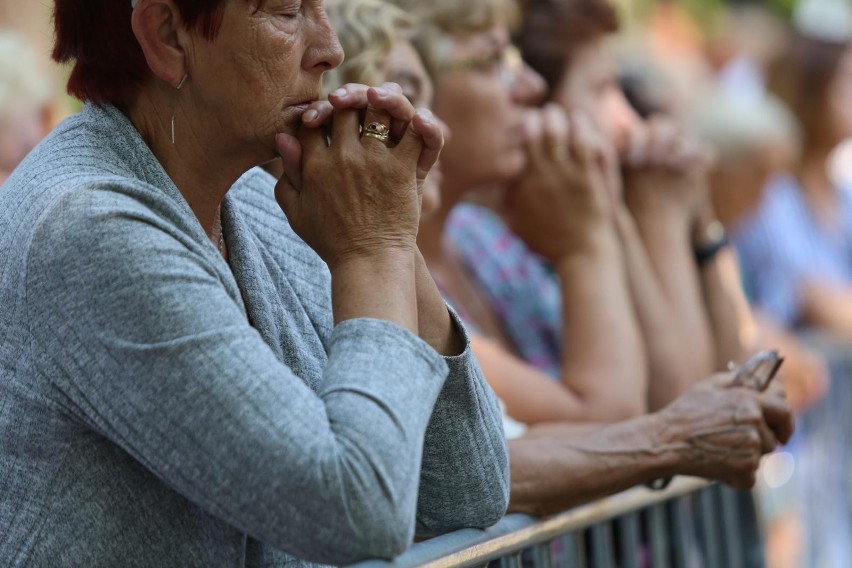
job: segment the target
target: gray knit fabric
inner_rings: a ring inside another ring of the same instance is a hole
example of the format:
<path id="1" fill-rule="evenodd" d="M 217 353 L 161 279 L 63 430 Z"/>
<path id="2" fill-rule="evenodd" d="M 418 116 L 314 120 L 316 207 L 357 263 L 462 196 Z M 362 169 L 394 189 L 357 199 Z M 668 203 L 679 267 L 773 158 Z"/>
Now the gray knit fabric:
<path id="1" fill-rule="evenodd" d="M 63 124 L 30 155 L 0 190 L 0 566 L 171 567 L 303 566 L 346 563 L 367 557 L 392 557 L 409 545 L 416 527 L 423 535 L 496 523 L 508 504 L 508 468 L 499 410 L 471 354 L 443 359 L 417 337 L 388 322 L 363 319 L 332 326 L 329 273 L 319 258 L 293 233 L 273 198 L 273 179 L 257 169 L 246 174 L 231 190 L 223 206 L 223 223 L 230 254 L 230 268 L 206 236 L 183 198 L 125 116 L 113 107 L 91 107 Z"/>

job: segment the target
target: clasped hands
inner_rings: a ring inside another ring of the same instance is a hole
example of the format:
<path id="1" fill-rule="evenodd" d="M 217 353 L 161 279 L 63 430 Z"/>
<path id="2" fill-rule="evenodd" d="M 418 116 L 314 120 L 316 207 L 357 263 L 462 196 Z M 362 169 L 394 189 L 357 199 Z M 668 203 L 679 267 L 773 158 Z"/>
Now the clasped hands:
<path id="1" fill-rule="evenodd" d="M 715 159 L 709 148 L 670 119 L 656 118 L 637 124 L 629 134 L 626 147 L 616 148 L 585 113 L 579 110 L 568 113 L 552 102 L 540 109 L 530 109 L 527 113 L 526 127 L 527 169 L 507 191 L 505 202 L 505 215 L 514 230 L 532 249 L 553 262 L 586 245 L 588 237 L 609 223 L 628 205 L 634 214 L 659 216 L 673 214 L 682 219 L 692 219 L 705 208 L 709 199 L 707 174 Z"/>
<path id="2" fill-rule="evenodd" d="M 413 108 L 397 84 L 387 83 L 377 88 L 354 84 L 347 84 L 329 95 L 328 101 L 316 101 L 305 111 L 298 135 L 280 134 L 275 138 L 285 173 L 276 186 L 276 198 L 295 232 L 312 247 L 331 268 L 352 256 L 366 256 L 389 248 L 414 251 L 420 215 L 420 201 L 425 178 L 437 161 L 444 144 L 442 127 L 429 110 Z M 385 143 L 377 136 L 364 136 L 370 125 L 379 134 L 387 131 L 388 139 Z"/>
<path id="3" fill-rule="evenodd" d="M 558 105 L 551 103 L 540 109 L 527 110 L 525 125 L 528 162 L 526 170 L 507 190 L 504 203 L 505 215 L 515 233 L 525 241 L 530 248 L 554 263 L 588 244 L 587 240 L 594 237 L 597 229 L 608 223 L 614 200 L 618 198 L 620 184 L 617 159 L 612 145 L 594 125 L 590 117 L 581 112 L 567 113 Z"/>

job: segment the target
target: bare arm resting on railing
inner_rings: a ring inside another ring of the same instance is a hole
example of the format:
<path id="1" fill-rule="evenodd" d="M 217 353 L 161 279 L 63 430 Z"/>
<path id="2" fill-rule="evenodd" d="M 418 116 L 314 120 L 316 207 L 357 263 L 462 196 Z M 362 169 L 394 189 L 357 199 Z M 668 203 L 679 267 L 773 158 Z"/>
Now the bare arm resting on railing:
<path id="1" fill-rule="evenodd" d="M 500 382 L 509 390 L 521 385 L 527 392 L 514 397 L 500 393 L 513 417 L 531 423 L 553 420 L 592 421 L 617 421 L 640 415 L 648 411 L 645 397 L 648 387 L 647 365 L 640 330 L 634 317 L 621 246 L 609 220 L 611 195 L 607 176 L 615 161 L 614 150 L 585 113 L 574 113 L 570 121 L 561 107 L 551 103 L 539 111 L 527 111 L 528 152 L 531 168 L 507 193 L 504 214 L 513 230 L 531 250 L 547 260 L 559 283 L 564 330 L 560 330 L 561 373 L 558 381 L 565 391 L 559 395 L 543 383 L 544 375 L 531 366 L 512 361 L 511 354 L 486 351 L 491 360 L 487 373 L 489 379 L 502 375 Z M 524 398 L 533 410 L 521 413 Z M 531 405 L 533 397 L 550 401 Z"/>
<path id="2" fill-rule="evenodd" d="M 718 375 L 696 387 L 659 412 L 609 426 L 556 424 L 534 428 L 526 437 L 510 442 L 512 485 L 511 511 L 540 515 L 549 514 L 623 490 L 637 484 L 677 474 L 691 475 L 719 480 L 737 487 L 751 487 L 760 457 L 788 439 L 792 432 L 792 414 L 779 385 L 763 393 L 741 388 L 728 388 L 732 375 Z"/>

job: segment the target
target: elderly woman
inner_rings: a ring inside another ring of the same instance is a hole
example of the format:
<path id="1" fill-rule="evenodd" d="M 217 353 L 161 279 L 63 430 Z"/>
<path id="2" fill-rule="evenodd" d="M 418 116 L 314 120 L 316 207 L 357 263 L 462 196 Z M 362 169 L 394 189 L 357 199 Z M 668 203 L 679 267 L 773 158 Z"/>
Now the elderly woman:
<path id="1" fill-rule="evenodd" d="M 552 422 L 535 426 L 509 444 L 512 473 L 511 510 L 539 514 L 551 513 L 640 483 L 677 474 L 689 474 L 719 479 L 738 486 L 752 485 L 760 454 L 773 448 L 776 438 L 786 439 L 790 432 L 790 410 L 777 391 L 760 393 L 744 389 L 729 389 L 730 377 L 722 375 L 699 385 L 659 412 L 608 425 L 581 425 Z M 338 71 L 346 81 L 405 79 L 410 86 L 409 95 L 418 104 L 428 104 L 434 86 L 407 42 L 408 20 L 403 12 L 382 10 L 381 0 L 338 0 L 329 4 L 330 14 L 338 29 L 346 52 L 354 54 Z M 455 40 L 442 34 L 427 22 L 414 33 L 414 39 L 425 46 L 439 46 L 445 53 L 453 51 Z M 502 371 L 508 372 L 525 365 L 498 348 L 482 350 L 482 338 L 477 339 L 474 347 L 485 368 L 497 368 L 508 359 L 516 365 Z M 478 13 L 487 17 L 483 21 L 498 25 L 501 13 L 492 2 L 482 0 L 464 5 L 467 14 Z M 540 396 L 529 390 L 514 394 L 513 404 L 533 408 Z M 468 81 L 484 81 L 489 75 L 477 69 L 466 69 L 458 79 L 469 73 Z M 492 29 L 469 29 L 472 41 L 481 41 Z M 423 219 L 422 228 L 430 225 L 446 206 L 446 200 L 433 215 Z M 464 161 L 462 155 L 445 154 L 448 166 Z M 432 3 L 450 14 L 459 15 L 453 5 Z M 423 248 L 433 250 L 435 245 L 424 241 L 424 231 L 418 239 Z M 453 198 L 453 193 L 442 183 L 442 197 Z M 494 98 L 505 96 L 499 90 L 489 93 Z M 438 97 L 445 79 L 438 77 Z M 459 18 L 446 17 L 448 22 L 460 22 Z M 464 140 L 465 131 L 453 135 Z M 479 103 L 488 101 L 482 92 Z M 523 369 L 528 375 L 536 370 Z M 472 121 L 479 116 L 468 114 Z"/>
<path id="2" fill-rule="evenodd" d="M 373 89 L 350 85 L 319 104 L 322 75 L 342 61 L 341 49 L 319 1 L 171 0 L 56 0 L 56 60 L 74 63 L 69 90 L 87 102 L 84 112 L 59 126 L 13 173 L 0 196 L 2 336 L 0 344 L 0 557 L 19 565 L 174 566 L 245 566 L 341 564 L 368 557 L 392 557 L 406 548 L 414 535 L 495 523 L 508 501 L 507 457 L 498 407 L 468 350 L 466 337 L 439 295 L 416 248 L 420 187 L 442 144 L 440 127 L 426 114 L 417 114 L 396 86 Z M 286 174 L 280 182 L 253 168 L 281 154 Z"/>

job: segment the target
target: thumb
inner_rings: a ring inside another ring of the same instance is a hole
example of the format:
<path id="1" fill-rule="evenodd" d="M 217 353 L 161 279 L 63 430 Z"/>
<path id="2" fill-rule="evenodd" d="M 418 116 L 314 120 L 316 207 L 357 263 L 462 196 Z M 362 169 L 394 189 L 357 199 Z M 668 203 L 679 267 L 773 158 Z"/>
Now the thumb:
<path id="1" fill-rule="evenodd" d="M 428 109 L 419 109 L 413 118 L 408 129 L 396 149 L 417 161 L 417 178 L 419 182 L 423 182 L 439 158 L 444 145 L 444 129 L 436 117 Z"/>
<path id="2" fill-rule="evenodd" d="M 300 190 L 302 183 L 302 160 L 303 152 L 301 142 L 295 137 L 285 133 L 281 133 L 276 136 L 276 143 L 278 151 L 281 157 L 284 173 L 284 177 L 295 190 Z"/>
<path id="3" fill-rule="evenodd" d="M 302 182 L 302 150 L 300 142 L 293 136 L 286 134 L 279 134 L 276 138 L 276 145 L 281 156 L 284 173 L 275 188 L 275 197 L 286 216 L 291 219 L 295 216 Z"/>

